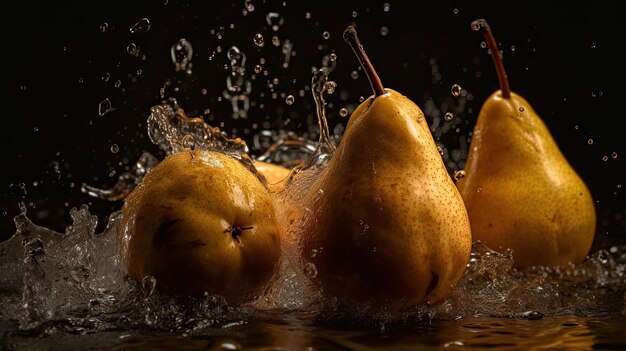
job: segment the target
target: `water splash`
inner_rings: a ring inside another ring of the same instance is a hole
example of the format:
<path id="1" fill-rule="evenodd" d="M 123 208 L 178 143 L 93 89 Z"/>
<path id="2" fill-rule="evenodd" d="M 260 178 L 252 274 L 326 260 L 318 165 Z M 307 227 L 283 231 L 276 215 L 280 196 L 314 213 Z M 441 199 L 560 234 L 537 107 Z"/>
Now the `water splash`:
<path id="1" fill-rule="evenodd" d="M 170 51 L 172 61 L 175 65 L 176 71 L 183 71 L 190 75 L 192 74 L 192 65 L 191 61 L 193 57 L 193 48 L 190 42 L 184 38 L 180 38 L 178 42 L 172 45 Z"/>

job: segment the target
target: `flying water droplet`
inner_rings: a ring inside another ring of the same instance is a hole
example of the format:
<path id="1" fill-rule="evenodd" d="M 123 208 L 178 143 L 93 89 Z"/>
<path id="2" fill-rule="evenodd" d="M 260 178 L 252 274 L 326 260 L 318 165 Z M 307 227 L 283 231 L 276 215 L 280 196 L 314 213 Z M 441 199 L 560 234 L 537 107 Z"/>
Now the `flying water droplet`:
<path id="1" fill-rule="evenodd" d="M 328 31 L 324 31 L 322 34 L 323 39 L 328 40 L 330 37 L 330 33 Z"/>
<path id="2" fill-rule="evenodd" d="M 117 154 L 119 151 L 119 146 L 117 144 L 113 144 L 110 148 L 110 150 L 113 154 Z"/>
<path id="3" fill-rule="evenodd" d="M 487 47 L 487 45 L 485 41 L 481 41 L 480 45 L 483 49 Z"/>
<path id="4" fill-rule="evenodd" d="M 594 141 L 592 140 L 594 139 L 589 138 L 591 139 L 588 139 L 587 143 L 590 145 L 592 145 Z"/>
<path id="5" fill-rule="evenodd" d="M 262 66 L 260 65 L 256 65 L 254 69 L 255 73 L 261 73 L 262 69 Z"/>
<path id="6" fill-rule="evenodd" d="M 109 31 L 109 24 L 105 22 L 100 25 L 100 32 L 104 33 Z"/>
<path id="7" fill-rule="evenodd" d="M 445 121 L 449 121 L 448 122 L 452 121 L 454 117 L 453 113 L 449 112 L 446 112 L 445 116 L 444 117 Z"/>
<path id="8" fill-rule="evenodd" d="M 244 3 L 245 9 L 249 12 L 253 12 L 255 10 L 255 6 L 251 0 L 245 0 Z"/>
<path id="9" fill-rule="evenodd" d="M 135 43 L 130 43 L 127 47 L 127 53 L 132 56 L 138 56 L 140 49 Z"/>
<path id="10" fill-rule="evenodd" d="M 466 172 L 462 169 L 460 170 L 455 171 L 453 177 L 455 181 L 457 181 L 465 177 L 466 176 Z"/>
<path id="11" fill-rule="evenodd" d="M 254 35 L 253 40 L 254 44 L 258 46 L 259 47 L 263 47 L 264 45 L 264 38 L 262 34 L 260 33 L 258 33 Z"/>
<path id="12" fill-rule="evenodd" d="M 294 96 L 292 95 L 288 95 L 285 99 L 286 104 L 289 105 L 293 105 L 293 104 L 295 100 Z"/>
<path id="13" fill-rule="evenodd" d="M 282 16 L 278 13 L 274 12 L 271 12 L 267 14 L 266 19 L 267 23 L 271 27 L 273 31 L 278 31 L 281 25 L 283 24 L 284 20 Z"/>
<path id="14" fill-rule="evenodd" d="M 618 153 L 617 152 L 613 152 L 611 155 L 612 158 L 615 159 L 618 157 Z"/>
<path id="15" fill-rule="evenodd" d="M 328 94 L 332 94 L 335 92 L 337 84 L 333 81 L 327 81 L 324 85 L 325 90 Z"/>
<path id="16" fill-rule="evenodd" d="M 272 44 L 277 47 L 280 46 L 280 40 L 277 36 L 273 36 L 272 39 Z"/>
<path id="17" fill-rule="evenodd" d="M 346 117 L 348 114 L 348 110 L 345 108 L 341 108 L 339 112 L 340 117 Z"/>
<path id="18" fill-rule="evenodd" d="M 451 93 L 454 97 L 458 97 L 461 94 L 462 88 L 459 84 L 453 84 L 451 88 Z"/>
<path id="19" fill-rule="evenodd" d="M 191 72 L 191 62 L 193 55 L 193 49 L 191 43 L 184 38 L 180 38 L 178 42 L 172 45 L 170 50 L 172 62 L 174 63 L 177 71 L 186 71 L 189 75 Z"/>
<path id="20" fill-rule="evenodd" d="M 389 32 L 389 28 L 387 26 L 383 26 L 380 28 L 380 32 L 381 36 L 387 36 Z"/>
<path id="21" fill-rule="evenodd" d="M 389 12 L 390 10 L 390 3 L 384 3 L 383 6 L 383 11 L 385 12 Z"/>
<path id="22" fill-rule="evenodd" d="M 145 33 L 149 31 L 151 27 L 151 24 L 148 18 L 142 18 L 129 29 L 130 33 L 134 34 L 137 33 Z"/>
<path id="23" fill-rule="evenodd" d="M 331 53 L 329 56 L 329 58 L 331 62 L 336 61 L 337 57 L 338 56 L 334 53 Z"/>
<path id="24" fill-rule="evenodd" d="M 351 78 L 356 80 L 357 78 L 358 80 L 359 75 L 357 71 L 355 70 L 351 72 Z"/>
<path id="25" fill-rule="evenodd" d="M 99 116 L 103 116 L 105 115 L 112 110 L 112 105 L 110 100 L 108 99 L 110 98 L 106 98 L 99 103 L 99 108 L 98 110 Z"/>

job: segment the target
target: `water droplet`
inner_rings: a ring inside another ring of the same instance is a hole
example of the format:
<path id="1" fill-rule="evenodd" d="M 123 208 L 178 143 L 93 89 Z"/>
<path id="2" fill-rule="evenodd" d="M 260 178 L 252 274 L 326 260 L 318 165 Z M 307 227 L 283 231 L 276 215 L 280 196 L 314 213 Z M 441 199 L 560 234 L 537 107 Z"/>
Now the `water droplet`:
<path id="1" fill-rule="evenodd" d="M 172 45 L 170 50 L 172 62 L 174 63 L 177 71 L 186 71 L 188 74 L 191 73 L 190 69 L 191 65 L 190 61 L 192 60 L 193 54 L 193 49 L 191 43 L 184 38 L 180 38 L 178 42 Z"/>
<path id="2" fill-rule="evenodd" d="M 389 31 L 389 28 L 387 26 L 383 26 L 380 28 L 380 32 L 381 36 L 385 36 L 388 35 Z"/>
<path id="3" fill-rule="evenodd" d="M 113 154 L 117 154 L 119 151 L 119 146 L 117 144 L 113 144 L 110 148 L 110 150 Z"/>
<path id="4" fill-rule="evenodd" d="M 359 74 L 359 73 L 355 70 L 351 72 L 351 78 L 356 80 L 357 78 L 358 80 Z"/>
<path id="5" fill-rule="evenodd" d="M 146 275 L 142 280 L 142 289 L 146 297 L 148 297 L 152 295 L 156 287 L 157 283 L 157 281 L 155 277 L 150 275 Z"/>
<path id="6" fill-rule="evenodd" d="M 511 51 L 514 51 L 512 52 L 516 51 L 516 48 L 513 44 L 511 47 Z"/>
<path id="7" fill-rule="evenodd" d="M 338 56 L 334 53 L 332 53 L 329 55 L 329 59 L 331 62 L 336 61 L 337 57 Z"/>
<path id="8" fill-rule="evenodd" d="M 348 110 L 345 108 L 341 108 L 339 112 L 339 115 L 342 117 L 346 117 L 348 114 Z"/>
<path id="9" fill-rule="evenodd" d="M 258 46 L 259 47 L 263 47 L 264 45 L 264 38 L 262 34 L 260 33 L 256 33 L 253 38 L 254 44 Z"/>
<path id="10" fill-rule="evenodd" d="M 357 11 L 353 11 L 352 13 L 352 17 L 355 18 L 359 15 L 358 14 Z"/>
<path id="11" fill-rule="evenodd" d="M 438 151 L 441 156 L 443 156 L 444 152 L 443 148 L 442 148 L 439 146 L 437 146 Z"/>
<path id="12" fill-rule="evenodd" d="M 579 196 L 583 196 L 583 192 L 579 192 L 578 194 Z"/>
<path id="13" fill-rule="evenodd" d="M 519 108 L 519 112 L 524 112 L 525 110 L 523 106 L 520 106 Z"/>
<path id="14" fill-rule="evenodd" d="M 305 14 L 305 18 L 308 19 L 312 18 L 311 17 L 311 13 L 310 12 L 306 12 Z"/>
<path id="15" fill-rule="evenodd" d="M 475 190 L 479 193 L 482 192 L 482 188 L 480 187 L 479 187 Z"/>
<path id="16" fill-rule="evenodd" d="M 194 150 L 195 148 L 195 140 L 193 136 L 189 134 L 187 134 L 183 137 L 182 142 L 182 144 L 183 148 L 191 150 Z"/>
<path id="17" fill-rule="evenodd" d="M 453 177 L 455 181 L 457 181 L 465 177 L 466 176 L 466 172 L 462 169 L 460 170 L 455 171 Z"/>
<path id="18" fill-rule="evenodd" d="M 365 97 L 364 99 L 364 96 L 360 96 L 359 99 L 359 101 L 360 103 L 364 101 Z"/>
<path id="19" fill-rule="evenodd" d="M 280 46 L 280 40 L 277 36 L 273 36 L 272 39 L 272 44 L 277 47 Z"/>
<path id="20" fill-rule="evenodd" d="M 114 85 L 117 89 L 118 88 L 120 87 L 122 82 L 120 81 L 122 80 L 117 80 Z"/>
<path id="21" fill-rule="evenodd" d="M 284 20 L 282 16 L 278 13 L 274 12 L 271 12 L 267 14 L 266 19 L 267 22 L 271 27 L 273 31 L 278 31 L 281 25 L 283 24 Z"/>
<path id="22" fill-rule="evenodd" d="M 384 3 L 383 6 L 383 11 L 385 12 L 389 12 L 390 10 L 390 3 Z"/>
<path id="23" fill-rule="evenodd" d="M 294 103 L 295 99 L 293 95 L 288 95 L 285 99 L 286 104 L 288 105 L 292 105 Z"/>
<path id="24" fill-rule="evenodd" d="M 617 152 L 613 152 L 611 155 L 612 158 L 615 159 L 618 157 L 618 153 Z"/>
<path id="25" fill-rule="evenodd" d="M 461 94 L 462 88 L 459 84 L 453 84 L 451 88 L 451 93 L 454 97 L 458 97 Z"/>
<path id="26" fill-rule="evenodd" d="M 110 75 L 108 72 L 106 73 L 102 76 L 102 80 L 105 82 L 108 82 L 110 79 Z"/>
<path id="27" fill-rule="evenodd" d="M 330 33 L 328 31 L 324 31 L 322 34 L 322 37 L 326 40 L 328 40 L 330 37 Z"/>
<path id="28" fill-rule="evenodd" d="M 458 14 L 459 13 L 459 9 L 458 8 L 454 8 L 453 11 L 454 14 Z"/>
<path id="29" fill-rule="evenodd" d="M 253 12 L 255 10 L 255 6 L 251 0 L 245 0 L 244 3 L 245 9 L 249 12 Z"/>
<path id="30" fill-rule="evenodd" d="M 104 33 L 109 31 L 109 24 L 105 22 L 100 25 L 100 32 Z"/>
<path id="31" fill-rule="evenodd" d="M 148 18 L 142 18 L 129 29 L 130 33 L 134 34 L 137 33 L 144 33 L 149 31 L 151 27 L 151 24 Z"/>
<path id="32" fill-rule="evenodd" d="M 592 145 L 594 141 L 592 140 L 594 139 L 589 138 L 591 139 L 588 139 L 587 143 L 590 145 Z"/>
<path id="33" fill-rule="evenodd" d="M 316 267 L 314 263 L 309 262 L 305 265 L 304 269 L 304 273 L 310 278 L 314 278 L 316 277 L 318 272 Z"/>
<path id="34" fill-rule="evenodd" d="M 110 98 L 106 98 L 99 103 L 99 108 L 98 112 L 100 116 L 103 116 L 110 112 L 112 108 L 111 101 L 108 99 Z"/>
<path id="35" fill-rule="evenodd" d="M 134 43 L 130 43 L 127 47 L 127 53 L 132 56 L 137 56 L 140 50 L 138 46 Z"/>
<path id="36" fill-rule="evenodd" d="M 446 114 L 444 116 L 445 121 L 452 121 L 454 117 L 453 113 L 449 112 L 446 112 Z"/>
<path id="37" fill-rule="evenodd" d="M 484 49 L 485 47 L 486 49 L 487 45 L 485 41 L 481 41 L 480 46 L 480 47 Z"/>
<path id="38" fill-rule="evenodd" d="M 602 161 L 606 161 L 604 162 L 608 161 L 608 157 L 609 156 L 605 155 L 602 157 Z"/>
<path id="39" fill-rule="evenodd" d="M 336 84 L 334 81 L 327 81 L 324 85 L 324 87 L 327 93 L 329 94 L 333 94 L 335 90 L 337 85 Z"/>

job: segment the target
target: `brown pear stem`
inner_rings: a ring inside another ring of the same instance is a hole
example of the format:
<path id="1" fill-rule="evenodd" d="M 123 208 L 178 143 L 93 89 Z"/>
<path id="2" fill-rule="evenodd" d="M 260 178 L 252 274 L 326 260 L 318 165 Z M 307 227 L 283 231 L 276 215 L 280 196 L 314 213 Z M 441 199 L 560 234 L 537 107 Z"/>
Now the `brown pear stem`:
<path id="1" fill-rule="evenodd" d="M 358 38 L 356 30 L 353 26 L 348 26 L 348 27 L 343 34 L 344 41 L 350 46 L 357 57 L 367 76 L 375 96 L 375 97 L 386 94 L 382 83 L 374 68 L 365 52 L 363 47 Z"/>
<path id="2" fill-rule="evenodd" d="M 499 49 L 489 25 L 485 19 L 477 19 L 471 23 L 471 28 L 476 31 L 479 31 L 484 37 L 488 47 L 490 49 L 492 58 L 495 66 L 499 82 L 502 93 L 502 97 L 506 99 L 510 98 L 511 93 L 507 76 L 500 53 Z"/>

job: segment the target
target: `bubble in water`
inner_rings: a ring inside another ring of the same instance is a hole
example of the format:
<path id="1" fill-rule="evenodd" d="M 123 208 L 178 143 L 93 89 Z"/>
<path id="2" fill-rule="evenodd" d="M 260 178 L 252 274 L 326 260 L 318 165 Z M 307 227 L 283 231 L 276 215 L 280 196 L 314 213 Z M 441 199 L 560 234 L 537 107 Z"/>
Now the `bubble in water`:
<path id="1" fill-rule="evenodd" d="M 244 3 L 245 9 L 249 12 L 253 12 L 255 10 L 255 6 L 251 0 L 245 0 Z"/>
<path id="2" fill-rule="evenodd" d="M 384 3 L 383 6 L 383 11 L 385 12 L 389 12 L 390 10 L 390 3 Z"/>
<path id="3" fill-rule="evenodd" d="M 351 78 L 356 80 L 357 78 L 358 80 L 359 75 L 357 71 L 355 70 L 351 72 Z"/>
<path id="4" fill-rule="evenodd" d="M 134 43 L 130 43 L 127 47 L 127 52 L 129 55 L 136 56 L 138 55 L 140 50 L 138 46 Z"/>
<path id="5" fill-rule="evenodd" d="M 348 114 L 348 110 L 345 108 L 341 108 L 339 112 L 340 116 L 342 117 L 346 117 Z"/>
<path id="6" fill-rule="evenodd" d="M 267 14 L 266 19 L 267 22 L 271 27 L 273 31 L 278 31 L 281 25 L 283 24 L 284 20 L 282 16 L 278 13 L 274 12 L 271 12 Z"/>
<path id="7" fill-rule="evenodd" d="M 334 53 L 332 53 L 329 55 L 329 59 L 332 63 L 332 61 L 336 61 L 337 57 L 338 56 Z"/>
<path id="8" fill-rule="evenodd" d="M 458 97 L 461 94 L 462 88 L 459 84 L 453 84 L 451 88 L 451 93 L 454 97 Z"/>
<path id="9" fill-rule="evenodd" d="M 380 28 L 380 32 L 381 36 L 385 36 L 388 35 L 389 31 L 389 28 L 387 26 L 383 26 Z"/>
<path id="10" fill-rule="evenodd" d="M 130 33 L 134 34 L 137 33 L 144 33 L 149 31 L 151 27 L 151 24 L 148 18 L 142 18 L 129 29 Z"/>
<path id="11" fill-rule="evenodd" d="M 288 95 L 285 99 L 286 104 L 288 105 L 292 105 L 294 103 L 295 99 L 293 95 Z"/>
<path id="12" fill-rule="evenodd" d="M 322 37 L 326 40 L 328 40 L 330 37 L 330 33 L 328 31 L 324 31 L 322 34 Z"/>
<path id="13" fill-rule="evenodd" d="M 611 155 L 612 158 L 615 159 L 618 157 L 618 153 L 617 152 L 613 152 Z"/>
<path id="14" fill-rule="evenodd" d="M 99 108 L 98 112 L 100 116 L 104 116 L 105 115 L 112 110 L 112 105 L 110 100 L 108 99 L 110 98 L 106 98 L 99 103 Z"/>
<path id="15" fill-rule="evenodd" d="M 592 140 L 594 139 L 589 138 L 591 139 L 588 139 L 587 143 L 590 145 L 592 145 L 594 141 Z"/>
<path id="16" fill-rule="evenodd" d="M 262 66 L 257 64 L 254 69 L 255 73 L 261 73 L 262 69 Z"/>
<path id="17" fill-rule="evenodd" d="M 333 81 L 327 81 L 324 85 L 324 87 L 326 91 L 328 94 L 332 94 L 335 92 L 337 84 Z"/>
<path id="18" fill-rule="evenodd" d="M 465 177 L 466 176 L 466 172 L 462 169 L 460 170 L 455 171 L 453 177 L 455 181 L 457 181 Z"/>
<path id="19" fill-rule="evenodd" d="M 119 146 L 117 144 L 113 144 L 110 148 L 110 150 L 113 154 L 117 154 L 119 151 Z"/>
<path id="20" fill-rule="evenodd" d="M 170 51 L 172 60 L 176 67 L 176 71 L 186 71 L 190 74 L 191 62 L 193 54 L 193 49 L 191 43 L 184 38 L 181 38 L 177 43 L 173 44 Z"/>
<path id="21" fill-rule="evenodd" d="M 446 112 L 444 117 L 445 121 L 452 121 L 454 117 L 453 113 L 449 112 Z"/>
<path id="22" fill-rule="evenodd" d="M 305 274 L 310 278 L 314 278 L 316 277 L 318 272 L 316 267 L 314 263 L 309 262 L 305 265 L 304 270 Z"/>
<path id="23" fill-rule="evenodd" d="M 523 106 L 520 106 L 519 109 L 520 112 L 524 112 L 525 110 Z"/>
<path id="24" fill-rule="evenodd" d="M 262 34 L 260 33 L 256 33 L 253 38 L 254 44 L 258 46 L 259 47 L 263 47 L 264 45 L 264 38 Z"/>
<path id="25" fill-rule="evenodd" d="M 157 283 L 157 281 L 155 277 L 151 275 L 147 275 L 142 279 L 141 286 L 144 293 L 147 297 L 151 296 L 155 290 Z"/>

